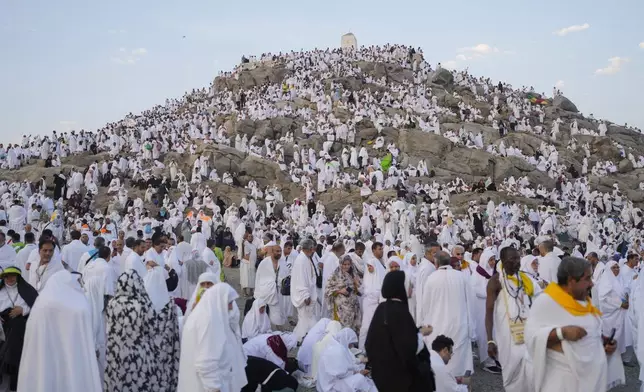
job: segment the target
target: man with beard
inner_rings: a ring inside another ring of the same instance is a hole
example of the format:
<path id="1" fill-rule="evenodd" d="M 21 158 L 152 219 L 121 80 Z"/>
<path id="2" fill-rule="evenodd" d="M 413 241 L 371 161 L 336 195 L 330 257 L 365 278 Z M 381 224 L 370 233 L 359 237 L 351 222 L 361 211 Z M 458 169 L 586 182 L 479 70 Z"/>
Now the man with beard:
<path id="1" fill-rule="evenodd" d="M 621 369 L 622 379 L 624 374 L 620 355 L 612 355 L 616 351 L 617 343 L 609 336 L 602 335 L 601 311 L 594 307 L 589 296 L 592 283 L 592 266 L 586 259 L 568 257 L 563 259 L 557 269 L 557 283 L 551 282 L 541 295 L 536 298 L 529 312 L 525 326 L 525 342 L 528 354 L 532 360 L 534 371 L 534 385 L 537 392 L 570 390 L 581 391 L 607 391 Z M 612 373 L 609 369 L 618 371 Z"/>

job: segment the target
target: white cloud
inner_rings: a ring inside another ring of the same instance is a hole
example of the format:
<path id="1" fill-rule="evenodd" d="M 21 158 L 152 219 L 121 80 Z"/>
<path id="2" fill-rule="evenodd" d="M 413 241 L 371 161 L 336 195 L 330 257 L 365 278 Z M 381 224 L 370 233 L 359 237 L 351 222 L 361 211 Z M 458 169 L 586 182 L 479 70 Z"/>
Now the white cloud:
<path id="1" fill-rule="evenodd" d="M 122 47 L 118 49 L 119 54 L 110 58 L 111 62 L 121 65 L 132 65 L 138 62 L 141 58 L 143 56 L 147 54 L 147 50 L 144 48 L 138 48 L 130 50 Z"/>
<path id="2" fill-rule="evenodd" d="M 595 72 L 596 75 L 611 75 L 616 73 L 620 71 L 622 66 L 630 60 L 627 58 L 617 57 L 613 57 L 608 60 L 609 64 L 607 67 L 598 69 Z"/>
<path id="3" fill-rule="evenodd" d="M 458 67 L 461 63 L 477 59 L 496 54 L 512 54 L 515 52 L 509 51 L 502 51 L 498 48 L 487 44 L 478 44 L 471 47 L 465 47 L 457 49 L 457 54 L 454 59 L 452 59 L 441 64 L 446 68 L 450 68 L 453 69 Z"/>
<path id="4" fill-rule="evenodd" d="M 126 32 L 126 30 L 122 29 L 110 29 L 109 31 L 108 29 L 108 34 L 114 35 L 119 34 L 125 34 Z"/>
<path id="5" fill-rule="evenodd" d="M 641 42 L 639 45 L 640 48 L 644 49 L 644 42 Z"/>
<path id="6" fill-rule="evenodd" d="M 453 60 L 451 60 L 441 63 L 441 66 L 444 68 L 449 69 L 453 69 L 457 67 L 457 62 Z"/>
<path id="7" fill-rule="evenodd" d="M 563 80 L 559 80 L 555 83 L 555 87 L 558 89 L 560 89 L 564 87 L 564 82 Z"/>
<path id="8" fill-rule="evenodd" d="M 133 57 L 127 56 L 125 57 L 110 57 L 111 61 L 117 64 L 124 65 L 131 65 L 136 63 L 137 59 Z"/>
<path id="9" fill-rule="evenodd" d="M 578 32 L 583 31 L 591 27 L 588 23 L 584 23 L 583 25 L 574 25 L 563 28 L 554 32 L 554 34 L 558 35 L 559 36 L 564 36 L 570 33 Z"/>
<path id="10" fill-rule="evenodd" d="M 467 47 L 458 49 L 458 52 L 463 53 L 469 53 L 475 56 L 480 56 L 489 54 L 494 53 L 498 53 L 500 50 L 487 44 L 479 44 L 472 47 Z"/>

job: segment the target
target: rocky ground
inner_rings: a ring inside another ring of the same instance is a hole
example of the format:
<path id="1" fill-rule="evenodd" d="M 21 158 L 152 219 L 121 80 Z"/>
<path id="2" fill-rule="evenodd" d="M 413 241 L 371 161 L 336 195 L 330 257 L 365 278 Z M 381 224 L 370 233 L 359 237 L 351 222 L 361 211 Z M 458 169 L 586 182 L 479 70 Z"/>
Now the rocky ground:
<path id="1" fill-rule="evenodd" d="M 472 389 L 473 392 L 499 392 L 503 391 L 502 379 L 500 375 L 493 375 L 483 371 L 478 368 L 478 364 L 475 364 L 475 373 L 472 378 L 473 382 Z M 616 392 L 635 392 L 639 390 L 639 383 L 638 379 L 639 371 L 639 367 L 630 368 L 626 367 L 625 369 L 627 381 L 626 385 L 610 390 Z M 242 292 L 239 282 L 239 269 L 235 269 L 225 268 L 226 281 L 230 284 L 240 293 Z M 243 313 L 245 298 L 239 297 L 237 303 Z M 316 392 L 315 389 L 311 389 L 300 387 L 297 392 Z M 286 329 L 292 329 L 291 326 Z M 293 356 L 295 353 L 291 353 Z"/>

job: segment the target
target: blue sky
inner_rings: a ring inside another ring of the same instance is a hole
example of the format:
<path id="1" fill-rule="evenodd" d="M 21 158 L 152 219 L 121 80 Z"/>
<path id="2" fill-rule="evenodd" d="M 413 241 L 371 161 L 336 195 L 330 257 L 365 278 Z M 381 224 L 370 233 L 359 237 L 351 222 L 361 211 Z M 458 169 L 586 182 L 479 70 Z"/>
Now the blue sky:
<path id="1" fill-rule="evenodd" d="M 562 91 L 584 112 L 619 123 L 627 122 L 644 128 L 644 110 L 640 91 L 644 91 L 644 28 L 641 24 L 644 7 L 642 0 L 622 0 L 616 5 L 595 0 L 537 1 L 481 0 L 429 1 L 347 1 L 329 0 L 321 2 L 279 0 L 272 2 L 249 0 L 243 2 L 140 0 L 133 1 L 115 0 L 103 2 L 72 0 L 0 0 L 0 142 L 19 141 L 22 134 L 49 133 L 53 130 L 94 129 L 132 112 L 137 113 L 189 89 L 207 86 L 220 70 L 230 70 L 244 54 L 330 47 L 338 47 L 342 33 L 351 31 L 357 36 L 359 45 L 398 43 L 423 47 L 428 62 L 448 64 L 458 69 L 468 67 L 475 74 L 509 82 L 515 86 L 532 85 L 539 91 L 550 94 L 555 83 L 562 83 Z M 559 34 L 554 33 L 575 26 Z"/>

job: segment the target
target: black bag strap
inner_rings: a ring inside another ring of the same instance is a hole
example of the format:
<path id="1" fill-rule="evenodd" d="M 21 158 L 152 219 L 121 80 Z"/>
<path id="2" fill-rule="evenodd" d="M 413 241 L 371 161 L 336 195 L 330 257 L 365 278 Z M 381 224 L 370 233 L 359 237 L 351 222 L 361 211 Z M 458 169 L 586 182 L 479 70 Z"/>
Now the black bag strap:
<path id="1" fill-rule="evenodd" d="M 313 263 L 312 257 L 308 257 L 313 267 L 316 277 L 316 280 L 319 276 L 319 275 L 316 267 L 314 261 Z"/>

